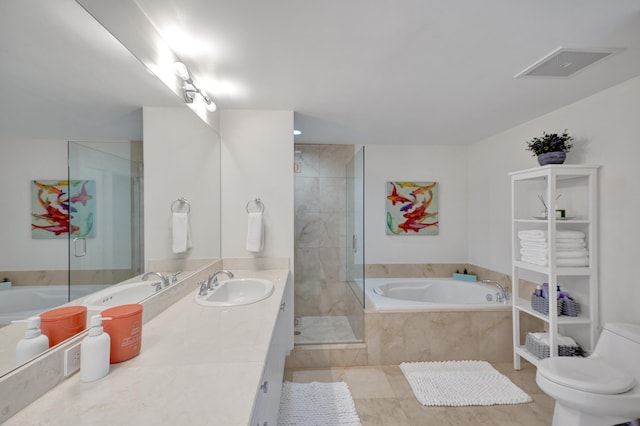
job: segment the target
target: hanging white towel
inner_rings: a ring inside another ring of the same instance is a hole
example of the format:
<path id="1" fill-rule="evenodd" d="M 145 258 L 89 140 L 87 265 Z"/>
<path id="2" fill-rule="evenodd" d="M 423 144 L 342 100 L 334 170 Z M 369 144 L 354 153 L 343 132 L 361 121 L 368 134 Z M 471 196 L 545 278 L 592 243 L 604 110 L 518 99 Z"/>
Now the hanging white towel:
<path id="1" fill-rule="evenodd" d="M 172 212 L 172 249 L 173 253 L 183 253 L 192 247 L 188 213 L 178 212 Z"/>
<path id="2" fill-rule="evenodd" d="M 254 252 L 258 252 L 262 251 L 264 244 L 264 235 L 263 216 L 262 212 L 250 212 L 248 215 L 248 223 L 247 238 L 246 247 L 247 251 Z"/>

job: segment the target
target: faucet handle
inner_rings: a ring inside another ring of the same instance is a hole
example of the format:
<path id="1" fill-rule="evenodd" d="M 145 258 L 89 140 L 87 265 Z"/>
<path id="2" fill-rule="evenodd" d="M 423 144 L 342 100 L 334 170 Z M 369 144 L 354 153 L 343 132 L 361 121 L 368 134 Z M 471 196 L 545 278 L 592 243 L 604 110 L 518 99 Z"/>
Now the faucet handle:
<path id="1" fill-rule="evenodd" d="M 161 291 L 162 287 L 162 282 L 160 281 L 156 281 L 149 284 L 152 284 L 150 285 L 155 287 L 155 291 L 157 292 Z"/>
<path id="2" fill-rule="evenodd" d="M 177 271 L 171 275 L 171 283 L 176 283 L 177 281 L 177 276 L 183 271 Z"/>
<path id="3" fill-rule="evenodd" d="M 206 295 L 210 287 L 207 281 L 208 280 L 203 280 L 199 282 L 200 289 L 199 290 L 199 295 L 202 296 Z"/>

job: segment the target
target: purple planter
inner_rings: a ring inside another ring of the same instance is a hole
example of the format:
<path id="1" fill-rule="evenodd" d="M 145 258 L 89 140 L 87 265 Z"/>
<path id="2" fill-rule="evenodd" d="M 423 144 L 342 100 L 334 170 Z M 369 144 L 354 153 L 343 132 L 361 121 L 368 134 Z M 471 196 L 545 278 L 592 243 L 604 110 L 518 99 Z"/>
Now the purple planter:
<path id="1" fill-rule="evenodd" d="M 556 152 L 551 152 L 543 153 L 538 155 L 538 161 L 541 166 L 551 164 L 563 164 L 566 158 L 566 153 L 562 151 L 558 151 Z"/>

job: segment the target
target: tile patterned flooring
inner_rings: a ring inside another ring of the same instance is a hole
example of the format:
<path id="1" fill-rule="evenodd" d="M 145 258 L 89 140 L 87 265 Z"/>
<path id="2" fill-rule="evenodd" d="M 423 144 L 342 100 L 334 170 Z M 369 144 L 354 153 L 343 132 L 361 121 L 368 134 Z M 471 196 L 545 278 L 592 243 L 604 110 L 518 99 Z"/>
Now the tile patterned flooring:
<path id="1" fill-rule="evenodd" d="M 299 325 L 296 323 L 294 340 L 296 345 L 303 344 L 347 343 L 359 342 L 354 333 L 346 316 L 301 316 Z"/>
<path id="2" fill-rule="evenodd" d="M 426 426 L 430 425 L 445 426 L 473 425 L 538 426 L 551 425 L 554 401 L 539 389 L 535 381 L 535 367 L 523 361 L 521 371 L 515 371 L 511 363 L 492 363 L 493 366 L 531 396 L 534 401 L 528 404 L 463 407 L 424 407 L 416 399 L 400 368 L 396 365 L 351 367 L 337 367 L 321 369 L 291 369 L 285 371 L 285 380 L 296 382 L 330 382 L 343 381 L 347 383 L 350 389 L 363 426 Z"/>

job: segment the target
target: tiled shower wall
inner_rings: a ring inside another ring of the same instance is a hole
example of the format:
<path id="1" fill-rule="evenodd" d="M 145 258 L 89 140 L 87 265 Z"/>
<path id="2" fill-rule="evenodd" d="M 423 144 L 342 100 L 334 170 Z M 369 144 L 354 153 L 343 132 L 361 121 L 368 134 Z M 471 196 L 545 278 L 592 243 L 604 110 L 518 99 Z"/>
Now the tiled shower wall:
<path id="1" fill-rule="evenodd" d="M 354 155 L 354 145 L 295 145 L 295 163 L 295 267 L 295 316 L 319 316 L 350 315 L 348 298 L 354 297 L 346 282 L 346 167 Z"/>

